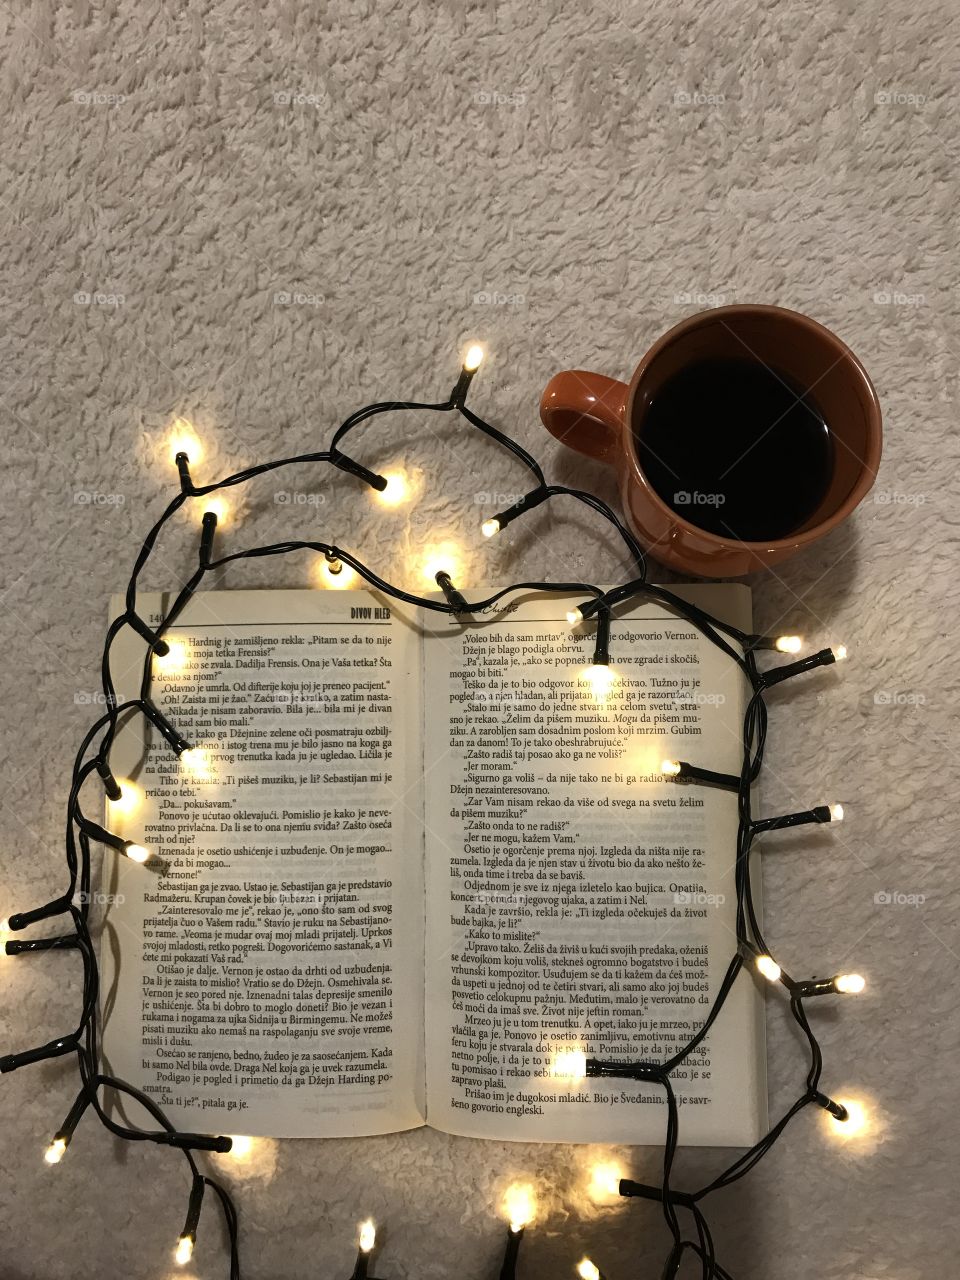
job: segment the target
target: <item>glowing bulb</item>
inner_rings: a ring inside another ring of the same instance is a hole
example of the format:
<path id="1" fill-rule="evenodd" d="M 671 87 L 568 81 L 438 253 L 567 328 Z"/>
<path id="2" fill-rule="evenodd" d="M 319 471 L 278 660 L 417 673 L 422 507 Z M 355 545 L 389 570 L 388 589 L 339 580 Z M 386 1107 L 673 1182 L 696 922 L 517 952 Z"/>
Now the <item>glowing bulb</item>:
<path id="1" fill-rule="evenodd" d="M 586 1054 L 581 1050 L 564 1050 L 555 1054 L 551 1067 L 551 1074 L 554 1078 L 563 1079 L 575 1083 L 583 1080 L 586 1076 Z"/>
<path id="2" fill-rule="evenodd" d="M 189 774 L 198 778 L 210 777 L 213 771 L 211 758 L 208 750 L 200 747 L 190 747 L 179 754 L 179 762 Z"/>
<path id="3" fill-rule="evenodd" d="M 505 1214 L 509 1222 L 511 1232 L 518 1233 L 534 1220 L 536 1209 L 536 1205 L 534 1189 L 530 1184 L 514 1183 L 505 1192 L 503 1205 Z"/>
<path id="4" fill-rule="evenodd" d="M 588 1258 L 583 1258 L 577 1268 L 577 1273 L 581 1280 L 601 1280 L 601 1273 L 594 1263 Z"/>
<path id="5" fill-rule="evenodd" d="M 399 470 L 384 473 L 384 478 L 387 482 L 385 489 L 378 491 L 374 491 L 383 504 L 389 507 L 399 506 L 410 496 L 410 485 L 404 472 Z"/>
<path id="6" fill-rule="evenodd" d="M 187 667 L 189 652 L 185 640 L 177 638 L 164 637 L 169 648 L 168 654 L 162 656 L 153 652 L 152 659 L 156 670 L 165 676 L 172 676 L 183 672 Z"/>
<path id="7" fill-rule="evenodd" d="M 47 1163 L 52 1165 L 57 1164 L 62 1160 L 67 1148 L 67 1143 L 65 1139 L 61 1138 L 55 1138 L 45 1151 L 44 1158 Z"/>
<path id="8" fill-rule="evenodd" d="M 481 526 L 481 534 L 486 538 L 490 538 L 494 536 L 499 532 L 501 527 L 499 521 L 493 517 L 484 521 Z"/>
<path id="9" fill-rule="evenodd" d="M 179 452 L 187 455 L 188 461 L 192 466 L 203 459 L 203 449 L 199 439 L 189 422 L 178 418 L 171 429 L 169 444 L 170 457 L 173 462 Z"/>
<path id="10" fill-rule="evenodd" d="M 147 862 L 152 856 L 152 852 L 142 845 L 135 843 L 126 844 L 125 850 L 126 856 L 133 861 L 142 864 Z"/>
<path id="11" fill-rule="evenodd" d="M 194 1240 L 189 1236 L 184 1235 L 179 1239 L 175 1255 L 175 1260 L 178 1265 L 185 1265 L 191 1260 L 194 1247 Z"/>
<path id="12" fill-rule="evenodd" d="M 145 793 L 138 785 L 129 779 L 122 778 L 117 780 L 121 790 L 120 798 L 115 801 L 108 799 L 109 810 L 110 814 L 122 817 L 129 817 L 138 810 L 144 801 Z"/>
<path id="13" fill-rule="evenodd" d="M 478 344 L 473 344 L 468 349 L 463 361 L 463 369 L 469 372 L 475 372 L 483 361 L 485 352 L 482 346 Z"/>
<path id="14" fill-rule="evenodd" d="M 784 635 L 777 638 L 775 642 L 775 646 L 777 650 L 783 653 L 796 654 L 802 649 L 802 637 L 795 635 Z"/>
<path id="15" fill-rule="evenodd" d="M 841 644 L 834 647 L 833 650 L 834 656 L 836 661 L 841 661 L 847 658 L 847 649 L 845 645 Z"/>
<path id="16" fill-rule="evenodd" d="M 859 994 L 865 989 L 866 983 L 862 975 L 856 974 L 840 974 L 834 980 L 835 989 L 840 993 L 847 994 Z"/>
<path id="17" fill-rule="evenodd" d="M 861 1101 L 838 1097 L 836 1101 L 846 1109 L 846 1119 L 841 1120 L 827 1113 L 828 1129 L 831 1134 L 837 1138 L 846 1140 L 867 1134 L 872 1127 L 870 1115 L 866 1107 Z"/>
<path id="18" fill-rule="evenodd" d="M 359 1248 L 362 1253 L 370 1253 L 374 1247 L 376 1236 L 375 1223 L 371 1220 L 368 1220 L 361 1224 L 359 1232 Z"/>
<path id="19" fill-rule="evenodd" d="M 426 548 L 420 563 L 420 571 L 424 580 L 435 590 L 437 589 L 436 575 L 441 572 L 448 574 L 457 587 L 461 587 L 462 567 L 461 555 L 456 544 L 449 540 Z"/>
<path id="20" fill-rule="evenodd" d="M 759 955 L 756 960 L 756 966 L 761 975 L 771 982 L 776 982 L 780 980 L 782 973 L 781 968 L 773 958 L 768 955 Z"/>
<path id="21" fill-rule="evenodd" d="M 570 626 L 575 626 L 583 621 L 583 615 L 581 610 L 578 606 L 567 611 L 566 615 L 566 619 Z"/>
<path id="22" fill-rule="evenodd" d="M 338 560 L 332 564 L 323 556 L 317 563 L 316 572 L 317 585 L 322 588 L 346 590 L 354 588 L 358 575 L 351 569 Z M 336 565 L 340 566 L 339 571 L 336 571 Z"/>
<path id="23" fill-rule="evenodd" d="M 228 1155 L 237 1159 L 243 1159 L 249 1156 L 253 1149 L 254 1141 L 252 1137 L 240 1135 L 230 1135 L 232 1145 Z"/>
<path id="24" fill-rule="evenodd" d="M 842 821 L 844 817 L 844 810 L 842 804 L 836 803 L 829 806 L 831 821 L 836 822 Z"/>
<path id="25" fill-rule="evenodd" d="M 230 507 L 225 498 L 218 494 L 205 497 L 201 500 L 200 509 L 201 517 L 208 512 L 212 512 L 217 516 L 218 529 L 229 519 Z"/>
<path id="26" fill-rule="evenodd" d="M 619 1184 L 623 1174 L 621 1167 L 611 1162 L 604 1162 L 594 1166 L 591 1173 L 590 1186 L 590 1193 L 593 1199 L 602 1200 L 608 1197 L 619 1197 Z"/>
<path id="27" fill-rule="evenodd" d="M 661 763 L 661 771 L 664 775 L 671 776 L 678 776 L 681 771 L 681 765 L 679 761 L 673 759 L 665 758 Z"/>
<path id="28" fill-rule="evenodd" d="M 589 684 L 595 696 L 599 698 L 605 697 L 610 691 L 616 679 L 616 674 L 607 664 L 594 663 L 585 670 L 584 677 Z"/>
<path id="29" fill-rule="evenodd" d="M 5 917 L 0 921 L 0 934 L 6 934 L 10 932 L 10 923 L 9 918 Z"/>

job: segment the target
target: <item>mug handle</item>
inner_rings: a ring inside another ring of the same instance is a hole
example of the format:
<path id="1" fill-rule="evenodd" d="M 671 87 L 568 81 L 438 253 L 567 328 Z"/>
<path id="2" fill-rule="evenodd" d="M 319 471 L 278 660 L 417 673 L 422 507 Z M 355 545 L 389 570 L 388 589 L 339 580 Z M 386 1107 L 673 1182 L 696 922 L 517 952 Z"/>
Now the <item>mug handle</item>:
<path id="1" fill-rule="evenodd" d="M 629 387 L 625 384 L 601 374 L 580 370 L 567 370 L 553 376 L 542 393 L 540 404 L 541 420 L 549 432 L 562 442 L 585 456 L 612 464 L 620 456 Z"/>

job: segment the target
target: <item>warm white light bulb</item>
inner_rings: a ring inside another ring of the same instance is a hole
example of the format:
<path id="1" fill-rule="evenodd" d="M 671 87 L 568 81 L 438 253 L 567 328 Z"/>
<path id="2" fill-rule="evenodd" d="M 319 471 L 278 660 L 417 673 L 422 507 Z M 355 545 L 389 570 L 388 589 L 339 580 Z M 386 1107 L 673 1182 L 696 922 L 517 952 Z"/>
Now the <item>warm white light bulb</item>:
<path id="1" fill-rule="evenodd" d="M 567 622 L 572 626 L 576 626 L 584 620 L 582 611 L 578 606 L 567 611 L 566 616 Z"/>
<path id="2" fill-rule="evenodd" d="M 405 473 L 400 469 L 384 473 L 386 487 L 379 491 L 373 491 L 382 504 L 389 507 L 399 506 L 410 496 L 410 486 Z"/>
<path id="3" fill-rule="evenodd" d="M 463 361 L 463 368 L 468 372 L 474 372 L 478 369 L 484 358 L 484 350 L 482 346 L 478 344 L 473 344 L 468 348 Z"/>
<path id="4" fill-rule="evenodd" d="M 62 1138 L 55 1138 L 47 1148 L 44 1155 L 45 1162 L 52 1165 L 58 1163 L 62 1160 L 67 1148 L 67 1142 Z"/>
<path id="5" fill-rule="evenodd" d="M 865 988 L 866 982 L 862 975 L 856 974 L 840 974 L 834 980 L 835 989 L 840 993 L 847 994 L 860 994 Z"/>
<path id="6" fill-rule="evenodd" d="M 674 759 L 665 758 L 661 763 L 661 771 L 664 775 L 671 776 L 678 776 L 681 771 L 681 765 L 679 761 Z"/>
<path id="7" fill-rule="evenodd" d="M 243 1159 L 249 1156 L 253 1149 L 254 1141 L 252 1137 L 241 1135 L 230 1135 L 232 1145 L 228 1155 L 236 1159 Z"/>
<path id="8" fill-rule="evenodd" d="M 588 1258 L 583 1258 L 577 1268 L 577 1273 L 581 1280 L 600 1280 L 601 1273 L 594 1263 Z"/>
<path id="9" fill-rule="evenodd" d="M 562 1079 L 572 1082 L 578 1082 L 586 1078 L 586 1054 L 581 1050 L 566 1050 L 555 1053 L 551 1066 L 551 1075 L 555 1078 Z"/>
<path id="10" fill-rule="evenodd" d="M 842 804 L 838 803 L 829 805 L 829 809 L 832 822 L 839 822 L 843 820 L 844 816 L 844 810 Z"/>
<path id="11" fill-rule="evenodd" d="M 131 816 L 139 809 L 145 799 L 145 793 L 138 785 L 129 779 L 123 778 L 117 780 L 121 793 L 119 800 L 108 800 L 110 814 L 123 817 Z"/>
<path id="12" fill-rule="evenodd" d="M 775 646 L 777 650 L 784 653 L 795 654 L 801 650 L 802 646 L 802 637 L 795 635 L 784 635 L 778 637 L 775 642 Z"/>
<path id="13" fill-rule="evenodd" d="M 486 538 L 490 538 L 494 536 L 499 532 L 501 527 L 499 521 L 495 518 L 491 518 L 484 521 L 481 526 L 481 533 Z"/>
<path id="14" fill-rule="evenodd" d="M 152 856 L 151 851 L 137 843 L 130 843 L 125 848 L 126 856 L 133 861 L 142 864 L 148 861 Z"/>
<path id="15" fill-rule="evenodd" d="M 218 528 L 222 527 L 229 517 L 230 507 L 225 498 L 218 494 L 205 497 L 201 500 L 198 508 L 201 520 L 204 514 L 211 512 L 216 515 Z"/>
<path id="16" fill-rule="evenodd" d="M 594 1200 L 603 1200 L 609 1197 L 619 1197 L 619 1184 L 624 1175 L 621 1167 L 615 1163 L 607 1161 L 596 1164 L 591 1171 L 590 1184 L 590 1194 Z"/>
<path id="17" fill-rule="evenodd" d="M 593 663 L 585 670 L 584 677 L 589 684 L 595 696 L 602 698 L 609 693 L 616 679 L 616 675 L 614 671 L 609 665 L 600 663 Z"/>
<path id="18" fill-rule="evenodd" d="M 202 460 L 203 450 L 199 437 L 188 422 L 182 419 L 177 419 L 171 429 L 169 443 L 169 451 L 171 462 L 175 462 L 177 453 L 185 453 L 191 466 Z"/>
<path id="19" fill-rule="evenodd" d="M 10 932 L 10 923 L 9 918 L 5 917 L 0 920 L 0 934 L 6 934 Z"/>
<path id="20" fill-rule="evenodd" d="M 175 1260 L 178 1265 L 185 1265 L 191 1260 L 194 1247 L 194 1242 L 191 1236 L 180 1236 L 175 1255 Z"/>
<path id="21" fill-rule="evenodd" d="M 841 644 L 834 647 L 833 650 L 834 656 L 837 661 L 841 661 L 847 658 L 847 649 L 845 645 Z"/>
<path id="22" fill-rule="evenodd" d="M 773 958 L 768 955 L 759 955 L 756 960 L 756 966 L 761 975 L 771 982 L 776 982 L 780 980 L 782 973 L 781 968 Z"/>
<path id="23" fill-rule="evenodd" d="M 198 747 L 192 747 L 182 751 L 179 755 L 180 764 L 188 774 L 195 778 L 202 779 L 211 777 L 213 773 L 213 766 L 210 754 L 206 748 Z"/>
<path id="24" fill-rule="evenodd" d="M 164 637 L 168 647 L 168 654 L 160 655 L 155 652 L 152 655 L 152 661 L 157 672 L 165 676 L 174 676 L 185 671 L 188 662 L 189 652 L 186 641 L 180 638 Z"/>
<path id="25" fill-rule="evenodd" d="M 361 1252 L 367 1253 L 371 1252 L 374 1246 L 376 1237 L 375 1225 L 372 1220 L 368 1220 L 361 1224 L 359 1232 L 359 1248 Z"/>
<path id="26" fill-rule="evenodd" d="M 536 1208 L 535 1194 L 532 1185 L 524 1183 L 514 1183 L 505 1191 L 503 1206 L 505 1215 L 509 1222 L 511 1231 L 516 1233 L 522 1230 L 534 1220 Z"/>

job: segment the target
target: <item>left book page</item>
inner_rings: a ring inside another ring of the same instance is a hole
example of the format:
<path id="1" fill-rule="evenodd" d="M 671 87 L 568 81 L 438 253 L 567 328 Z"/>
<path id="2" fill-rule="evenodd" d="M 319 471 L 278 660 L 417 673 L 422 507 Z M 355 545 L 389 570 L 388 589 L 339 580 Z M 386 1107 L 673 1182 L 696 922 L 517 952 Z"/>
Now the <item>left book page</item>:
<path id="1" fill-rule="evenodd" d="M 171 869 L 159 876 L 120 857 L 104 859 L 104 890 L 111 895 L 101 944 L 104 1057 L 109 1071 L 147 1091 L 181 1130 L 283 1137 L 361 1136 L 423 1125 L 423 884 L 420 636 L 396 604 L 367 591 L 318 591 L 227 591 L 198 594 L 166 634 L 172 654 L 153 663 L 152 700 L 198 752 L 182 762 L 139 714 L 125 723 L 110 758 L 115 776 L 132 780 L 118 805 L 107 804 L 107 827 L 167 858 Z M 125 628 L 115 646 L 113 667 L 121 700 L 138 695 L 145 653 L 143 642 Z M 141 595 L 140 615 L 155 624 L 172 603 L 170 595 Z M 117 596 L 111 617 L 123 611 Z"/>

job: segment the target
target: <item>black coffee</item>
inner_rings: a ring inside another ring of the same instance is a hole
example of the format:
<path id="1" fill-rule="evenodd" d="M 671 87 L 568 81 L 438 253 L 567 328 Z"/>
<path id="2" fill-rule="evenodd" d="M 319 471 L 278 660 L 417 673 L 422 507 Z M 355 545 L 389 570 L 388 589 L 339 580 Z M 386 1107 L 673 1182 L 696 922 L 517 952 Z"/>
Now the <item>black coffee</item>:
<path id="1" fill-rule="evenodd" d="M 708 531 L 746 541 L 766 541 L 786 537 L 807 522 L 824 497 L 834 468 L 831 433 L 811 395 L 781 372 L 749 357 L 708 359 L 690 364 L 668 380 L 651 402 L 636 442 L 640 463 L 653 488 L 670 507 L 688 521 Z"/>

